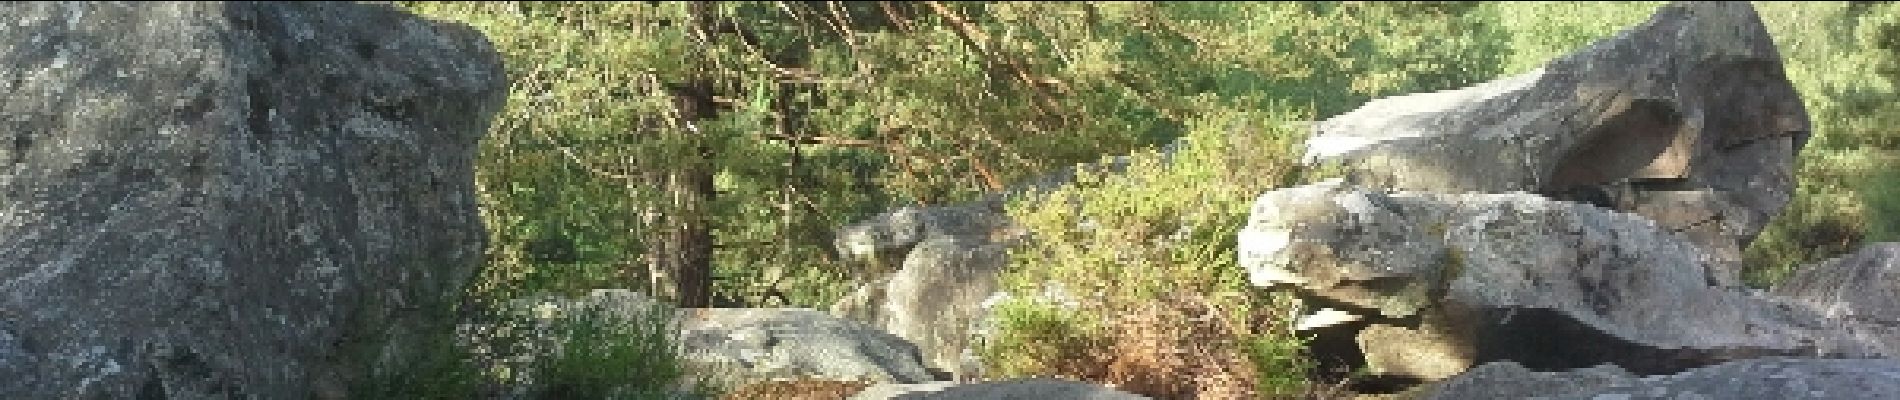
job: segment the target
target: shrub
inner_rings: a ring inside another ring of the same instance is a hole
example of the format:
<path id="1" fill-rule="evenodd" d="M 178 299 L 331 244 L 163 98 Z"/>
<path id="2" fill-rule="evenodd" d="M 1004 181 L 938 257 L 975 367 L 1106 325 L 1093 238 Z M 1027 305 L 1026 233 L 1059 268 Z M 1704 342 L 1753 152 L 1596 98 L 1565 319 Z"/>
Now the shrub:
<path id="1" fill-rule="evenodd" d="M 1015 300 L 998 307 L 995 338 L 985 344 L 983 355 L 993 374 L 1004 376 L 1054 375 L 1115 385 L 1130 392 L 1161 398 L 1245 398 L 1287 391 L 1305 379 L 1305 366 L 1276 351 L 1298 351 L 1300 340 L 1281 328 L 1287 321 L 1272 310 L 1288 305 L 1250 286 L 1234 258 L 1236 233 L 1243 226 L 1253 198 L 1266 190 L 1296 181 L 1305 171 L 1293 164 L 1299 128 L 1282 116 L 1290 113 L 1219 110 L 1191 121 L 1187 144 L 1166 159 L 1157 151 L 1130 156 L 1124 174 L 1099 174 L 1081 168 L 1074 183 L 1037 198 L 1019 200 L 1009 206 L 1010 212 L 1032 235 L 1015 253 L 1002 281 Z M 1050 287 L 1064 288 L 1067 295 L 1033 294 Z M 1067 308 L 1047 304 L 1053 301 L 1067 302 Z"/>
<path id="2" fill-rule="evenodd" d="M 656 304 L 646 310 L 638 310 L 632 318 L 615 317 L 604 310 L 588 308 L 571 310 L 553 325 L 551 331 L 558 344 L 551 357 L 536 358 L 535 385 L 542 398 L 575 399 L 663 399 L 676 397 L 672 392 L 674 384 L 686 374 L 679 360 L 671 308 Z"/>

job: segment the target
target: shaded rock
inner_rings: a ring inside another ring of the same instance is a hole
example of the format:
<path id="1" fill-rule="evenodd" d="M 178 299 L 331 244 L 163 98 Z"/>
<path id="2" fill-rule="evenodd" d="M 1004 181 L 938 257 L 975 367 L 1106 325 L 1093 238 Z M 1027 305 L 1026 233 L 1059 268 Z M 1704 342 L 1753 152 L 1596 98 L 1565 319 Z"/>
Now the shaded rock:
<path id="1" fill-rule="evenodd" d="M 478 32 L 461 25 L 423 20 L 390 6 L 348 3 L 96 2 L 22 2 L 0 5 L 0 43 L 0 144 L 0 332 L 0 371 L 27 371 L 0 376 L 0 398 L 340 398 L 365 373 L 401 371 L 421 340 L 451 322 L 435 312 L 456 301 L 483 259 L 484 230 L 476 212 L 472 167 L 477 142 L 505 100 L 506 80 L 499 55 Z"/>
<path id="2" fill-rule="evenodd" d="M 1132 400 L 1149 398 L 1090 383 L 1050 379 L 1026 379 L 1022 380 L 963 384 L 949 382 L 940 382 L 900 385 L 889 384 L 872 386 L 852 397 L 851 400 L 884 400 L 968 399 L 1013 400 Z"/>
<path id="3" fill-rule="evenodd" d="M 1485 365 L 1452 379 L 1423 388 L 1410 397 L 1420 399 L 1474 399 L 1487 398 L 1548 399 L 1735 399 L 1740 400 L 1900 398 L 1900 361 L 1888 359 L 1826 360 L 1802 359 L 1752 359 L 1695 369 L 1672 375 L 1637 378 L 1611 366 L 1561 372 L 1533 372 L 1513 363 L 1494 363 Z"/>
<path id="4" fill-rule="evenodd" d="M 1368 358 L 1390 355 L 1371 365 L 1374 373 L 1436 378 L 1488 360 L 1514 360 L 1534 368 L 1574 368 L 1610 362 L 1642 374 L 1668 373 L 1727 360 L 1773 355 L 1884 356 L 1898 354 L 1881 342 L 1840 330 L 1812 310 L 1741 289 L 1712 284 L 1709 257 L 1681 236 L 1667 232 L 1641 216 L 1527 194 L 1478 194 L 1390 193 L 1350 187 L 1338 180 L 1262 194 L 1239 238 L 1240 262 L 1257 286 L 1294 285 L 1321 299 L 1352 307 L 1372 323 L 1408 328 L 1368 330 L 1358 340 Z M 1444 356 L 1424 359 L 1404 355 L 1424 347 Z"/>
<path id="5" fill-rule="evenodd" d="M 1793 188 L 1793 159 L 1808 137 L 1809 120 L 1802 102 L 1783 72 L 1783 61 L 1754 9 L 1746 2 L 1688 2 L 1662 6 L 1650 20 L 1524 74 L 1461 89 L 1378 99 L 1350 112 L 1320 122 L 1308 144 L 1308 162 L 1343 164 L 1357 184 L 1408 190 L 1442 192 L 1533 192 L 1645 214 L 1675 230 L 1696 231 L 1697 244 L 1731 262 L 1790 199 Z M 1688 212 L 1680 206 L 1648 207 L 1647 202 L 1698 202 L 1689 218 L 1661 218 L 1652 211 Z M 1726 284 L 1737 283 L 1732 270 L 1717 273 Z M 1686 197 L 1674 192 L 1698 193 Z"/>

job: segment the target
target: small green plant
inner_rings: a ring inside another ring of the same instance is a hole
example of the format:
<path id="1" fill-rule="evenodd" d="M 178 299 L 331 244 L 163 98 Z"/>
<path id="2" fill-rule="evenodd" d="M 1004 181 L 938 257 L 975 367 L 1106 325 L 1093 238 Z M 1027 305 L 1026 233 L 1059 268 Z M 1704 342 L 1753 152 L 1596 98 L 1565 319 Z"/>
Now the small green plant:
<path id="1" fill-rule="evenodd" d="M 680 360 L 673 308 L 656 303 L 648 307 L 628 312 L 585 307 L 561 311 L 548 329 L 557 344 L 545 357 L 536 357 L 532 370 L 535 390 L 541 399 L 669 399 L 698 397 L 704 394 L 675 392 L 687 372 Z M 703 392 L 711 389 L 701 385 L 693 390 Z"/>
<path id="2" fill-rule="evenodd" d="M 1255 335 L 1248 338 L 1243 342 L 1248 359 L 1256 369 L 1256 392 L 1264 396 L 1271 395 L 1289 395 L 1302 392 L 1309 384 L 1306 375 L 1313 367 L 1312 362 L 1305 352 L 1306 342 L 1298 337 L 1287 335 Z"/>
<path id="3" fill-rule="evenodd" d="M 1050 376 L 1073 375 L 1076 371 L 1066 370 L 1078 366 L 1073 361 L 1090 358 L 1088 352 L 1099 347 L 1102 342 L 1099 322 L 1084 313 L 1054 305 L 1026 299 L 1011 299 L 998 304 L 993 312 L 997 313 L 998 324 L 995 335 L 989 338 L 979 351 L 994 372 L 1003 376 Z"/>

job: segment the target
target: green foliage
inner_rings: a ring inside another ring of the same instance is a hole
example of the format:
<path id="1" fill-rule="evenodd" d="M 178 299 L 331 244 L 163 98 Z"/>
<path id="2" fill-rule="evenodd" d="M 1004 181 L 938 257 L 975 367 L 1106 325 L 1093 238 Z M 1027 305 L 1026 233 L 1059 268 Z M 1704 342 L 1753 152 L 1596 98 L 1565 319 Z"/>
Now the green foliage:
<path id="1" fill-rule="evenodd" d="M 1813 134 L 1797 165 L 1798 188 L 1791 202 L 1746 251 L 1744 278 L 1754 286 L 1768 286 L 1805 264 L 1842 255 L 1881 235 L 1891 220 L 1873 214 L 1888 201 L 1891 182 L 1878 180 L 1896 165 L 1886 161 L 1900 154 L 1900 88 L 1893 76 L 1879 73 L 1900 57 L 1889 41 L 1900 27 L 1900 4 L 1804 3 L 1763 2 L 1757 6 L 1787 61 L 1788 77 L 1803 96 L 1813 124 Z"/>
<path id="2" fill-rule="evenodd" d="M 350 392 L 353 399 L 440 399 L 444 400 L 476 398 L 486 381 L 478 368 L 462 349 L 457 346 L 452 335 L 438 334 L 425 339 L 415 351 L 417 355 L 406 368 L 374 368 L 367 380 L 357 383 Z"/>
<path id="3" fill-rule="evenodd" d="M 677 334 L 670 307 L 657 304 L 650 309 L 637 311 L 632 318 L 608 315 L 600 310 L 566 310 L 552 326 L 551 333 L 558 343 L 558 351 L 536 358 L 533 374 L 537 397 L 555 399 L 672 399 L 674 385 L 687 373 L 679 358 Z"/>
<path id="4" fill-rule="evenodd" d="M 1895 185 L 1900 179 L 1900 165 L 1895 165 L 1892 159 L 1880 167 L 1875 172 L 1868 175 L 1860 192 L 1862 204 L 1866 204 L 1867 242 L 1887 242 L 1900 241 L 1900 185 Z"/>
<path id="5" fill-rule="evenodd" d="M 1059 305 L 1025 299 L 1012 299 L 997 304 L 993 310 L 998 322 L 995 335 L 987 338 L 979 353 L 992 373 L 1004 376 L 1055 376 L 1063 372 L 1062 368 L 1079 361 L 1093 361 L 1092 352 L 1099 351 L 1104 343 L 1101 322 L 1084 313 L 1079 313 Z"/>
<path id="6" fill-rule="evenodd" d="M 1182 292 L 1213 294 L 1212 306 L 1232 315 L 1262 392 L 1279 393 L 1298 382 L 1297 337 L 1272 329 L 1282 304 L 1249 287 L 1232 259 L 1234 236 L 1258 193 L 1327 174 L 1295 166 L 1303 121 L 1338 115 L 1376 97 L 1459 87 L 1533 68 L 1647 18 L 1661 2 L 1596 3 L 1512 2 L 945 2 L 942 9 L 906 2 L 716 2 L 702 16 L 687 2 L 406 2 L 404 6 L 423 15 L 466 23 L 485 33 L 505 57 L 511 82 L 509 102 L 480 148 L 477 176 L 483 219 L 491 231 L 490 260 L 474 292 L 489 304 L 537 293 L 579 294 L 594 288 L 649 288 L 653 240 L 700 214 L 712 230 L 714 293 L 733 305 L 825 307 L 851 288 L 830 247 L 832 229 L 900 203 L 956 202 L 1067 165 L 1132 152 L 1130 171 L 1116 175 L 1081 174 L 1078 185 L 1009 207 L 1033 235 L 1016 253 L 1004 285 L 1021 297 L 1055 281 L 1081 295 L 1080 310 L 1057 312 L 1045 305 L 1008 304 L 997 344 L 986 355 L 1007 374 L 1034 374 L 1112 338 L 1091 315 L 1110 315 Z M 1800 186 L 1790 205 L 1747 251 L 1745 276 L 1756 286 L 1771 283 L 1798 265 L 1850 251 L 1866 240 L 1891 240 L 1898 224 L 1891 158 L 1900 151 L 1900 5 L 1763 2 L 1757 6 L 1788 60 L 1787 69 L 1814 119 L 1814 135 L 1798 167 Z M 602 395 L 601 380 L 648 378 L 597 375 L 657 354 L 601 341 L 638 332 L 583 325 L 566 331 L 590 350 L 565 364 L 544 366 L 575 394 Z M 442 390 L 387 393 L 463 393 L 464 371 L 446 355 L 408 377 L 387 378 Z M 691 83 L 705 83 L 719 111 L 686 127 L 676 92 Z M 717 191 L 702 203 L 668 192 L 682 177 L 710 177 Z M 1183 136 L 1191 142 L 1165 166 L 1152 148 Z M 703 42 L 690 27 L 697 16 L 715 20 Z"/>
<path id="7" fill-rule="evenodd" d="M 1523 73 L 1542 66 L 1557 57 L 1576 51 L 1620 31 L 1648 20 L 1655 10 L 1667 2 L 1648 1 L 1644 2 L 1506 2 L 1487 3 L 1487 7 L 1495 8 L 1503 28 L 1509 32 L 1508 41 L 1512 54 L 1502 72 L 1509 74 Z"/>
<path id="8" fill-rule="evenodd" d="M 1248 359 L 1256 368 L 1256 392 L 1265 395 L 1291 395 L 1305 391 L 1309 385 L 1305 375 L 1314 368 L 1313 360 L 1306 353 L 1306 342 L 1297 336 L 1285 335 L 1255 335 L 1243 341 Z"/>

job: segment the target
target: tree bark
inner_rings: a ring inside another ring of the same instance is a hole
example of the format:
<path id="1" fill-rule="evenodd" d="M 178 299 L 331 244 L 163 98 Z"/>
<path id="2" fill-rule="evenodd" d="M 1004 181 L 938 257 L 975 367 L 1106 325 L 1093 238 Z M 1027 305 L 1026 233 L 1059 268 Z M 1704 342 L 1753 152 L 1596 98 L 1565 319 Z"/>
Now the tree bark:
<path id="1" fill-rule="evenodd" d="M 648 227 L 646 255 L 651 287 L 658 296 L 672 298 L 680 308 L 701 308 L 710 306 L 712 294 L 712 258 L 715 245 L 712 226 L 711 209 L 716 193 L 714 182 L 715 156 L 708 133 L 698 128 L 699 122 L 715 118 L 718 111 L 708 50 L 713 45 L 712 30 L 715 22 L 712 2 L 696 1 L 689 4 L 690 24 L 685 27 L 694 41 L 689 55 L 700 67 L 682 83 L 667 85 L 676 112 L 673 131 L 687 136 L 686 141 L 693 144 L 687 154 L 676 155 L 677 159 L 665 170 L 647 174 L 651 182 L 661 188 L 662 211 L 646 213 L 642 221 Z"/>

